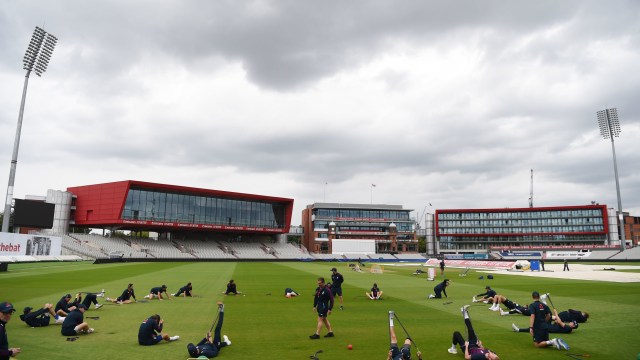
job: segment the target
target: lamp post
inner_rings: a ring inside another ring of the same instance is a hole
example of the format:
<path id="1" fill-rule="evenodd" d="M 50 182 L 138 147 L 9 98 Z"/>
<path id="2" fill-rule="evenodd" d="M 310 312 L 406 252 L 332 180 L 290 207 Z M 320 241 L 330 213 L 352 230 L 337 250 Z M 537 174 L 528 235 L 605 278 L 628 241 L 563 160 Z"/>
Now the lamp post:
<path id="1" fill-rule="evenodd" d="M 36 75 L 40 76 L 46 71 L 48 64 L 50 58 L 57 42 L 57 38 L 43 30 L 42 28 L 36 26 L 27 50 L 23 59 L 23 68 L 26 72 L 17 126 L 11 163 L 2 227 L 2 232 L 8 232 L 15 177 L 22 123 L 28 83 L 30 72 L 35 71 Z"/>
<path id="2" fill-rule="evenodd" d="M 597 116 L 600 132 L 604 139 L 611 139 L 616 186 L 618 207 L 618 222 L 620 225 L 621 250 L 624 251 L 626 246 L 624 222 L 624 216 L 622 210 L 622 206 L 618 174 L 616 154 L 615 152 L 614 137 L 618 137 L 621 130 L 616 108 L 602 110 L 597 112 Z"/>
<path id="3" fill-rule="evenodd" d="M 370 198 L 370 202 L 372 205 L 373 201 L 373 188 L 376 187 L 376 184 L 371 184 L 370 193 L 371 197 Z"/>

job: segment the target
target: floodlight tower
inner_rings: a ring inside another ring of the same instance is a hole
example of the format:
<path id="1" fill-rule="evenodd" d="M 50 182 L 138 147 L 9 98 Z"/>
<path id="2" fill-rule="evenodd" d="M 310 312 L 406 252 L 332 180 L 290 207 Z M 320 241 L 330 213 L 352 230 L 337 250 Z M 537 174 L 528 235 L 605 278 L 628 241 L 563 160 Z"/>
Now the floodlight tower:
<path id="1" fill-rule="evenodd" d="M 8 232 L 15 177 L 22 123 L 28 82 L 31 71 L 35 71 L 36 75 L 41 76 L 47 69 L 48 63 L 57 42 L 57 38 L 43 30 L 42 28 L 36 26 L 27 50 L 23 59 L 23 68 L 26 72 L 15 138 L 6 198 L 2 228 L 2 232 Z"/>
<path id="2" fill-rule="evenodd" d="M 612 147 L 614 168 L 615 177 L 617 194 L 618 208 L 618 223 L 620 224 L 620 228 L 621 250 L 624 251 L 626 246 L 624 222 L 624 216 L 622 211 L 622 207 L 618 174 L 616 154 L 615 152 L 614 137 L 618 137 L 621 130 L 616 108 L 602 110 L 597 112 L 597 116 L 600 132 L 604 139 L 610 138 Z"/>

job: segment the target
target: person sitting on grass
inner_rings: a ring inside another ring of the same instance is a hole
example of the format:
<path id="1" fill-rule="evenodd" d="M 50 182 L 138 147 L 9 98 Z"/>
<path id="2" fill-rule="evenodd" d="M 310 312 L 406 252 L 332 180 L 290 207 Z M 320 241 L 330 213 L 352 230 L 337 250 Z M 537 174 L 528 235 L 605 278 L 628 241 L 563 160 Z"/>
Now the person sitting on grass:
<path id="1" fill-rule="evenodd" d="M 88 323 L 84 322 L 84 317 L 83 315 L 87 308 L 87 306 L 83 304 L 78 304 L 68 315 L 64 320 L 62 324 L 61 333 L 64 336 L 74 336 L 82 334 L 89 334 L 94 332 L 94 329 L 89 327 Z"/>
<path id="2" fill-rule="evenodd" d="M 491 302 L 493 305 L 489 308 L 493 311 L 495 307 L 496 312 L 499 308 L 499 304 L 494 303 L 494 298 L 497 294 L 496 291 L 492 290 L 490 286 L 486 286 L 485 288 L 485 292 L 477 295 L 472 298 L 472 302 L 476 303 L 477 302 L 482 302 L 487 303 Z"/>
<path id="3" fill-rule="evenodd" d="M 160 286 L 162 287 L 155 287 L 150 290 L 150 294 L 145 296 L 145 299 L 153 299 L 158 298 L 156 299 L 162 300 L 164 299 L 162 294 L 164 293 L 166 295 L 167 299 L 171 299 L 170 295 L 167 292 L 167 286 L 165 285 Z"/>
<path id="4" fill-rule="evenodd" d="M 493 297 L 494 304 L 495 305 L 491 306 L 497 308 L 502 316 L 507 315 L 515 314 L 519 314 L 525 316 L 530 316 L 531 314 L 529 311 L 528 304 L 523 306 L 508 299 L 504 296 L 499 294 Z M 509 311 L 504 311 L 500 308 L 500 304 L 503 304 Z"/>
<path id="5" fill-rule="evenodd" d="M 371 288 L 370 292 L 365 292 L 366 296 L 367 296 L 372 300 L 377 300 L 381 299 L 382 293 L 382 292 L 378 287 L 377 283 L 374 283 L 372 288 Z"/>
<path id="6" fill-rule="evenodd" d="M 34 311 L 32 307 L 25 307 L 23 315 L 20 315 L 20 319 L 28 325 L 32 327 L 41 327 L 48 326 L 50 322 L 52 316 L 55 320 L 55 324 L 62 324 L 65 318 L 58 315 L 54 312 L 52 304 L 46 303 L 41 309 Z"/>
<path id="7" fill-rule="evenodd" d="M 453 334 L 452 346 L 447 351 L 452 354 L 457 354 L 456 345 L 460 346 L 460 349 L 464 352 L 466 360 L 480 360 L 484 359 L 495 360 L 500 360 L 499 356 L 491 350 L 484 347 L 482 342 L 478 338 L 473 328 L 468 312 L 469 305 L 465 305 L 461 309 L 465 324 L 467 328 L 468 337 L 468 341 L 465 341 L 463 336 L 459 331 L 455 331 Z"/>
<path id="8" fill-rule="evenodd" d="M 184 297 L 188 297 L 186 296 L 192 297 L 192 283 L 190 282 L 188 282 L 185 286 L 181 287 L 177 293 L 171 295 L 175 297 L 182 295 Z"/>
<path id="9" fill-rule="evenodd" d="M 80 298 L 80 294 L 76 294 L 76 296 L 73 302 L 71 301 L 72 295 L 70 294 L 66 294 L 58 301 L 54 309 L 54 311 L 57 315 L 65 317 L 72 311 L 76 309 L 77 306 L 80 302 L 77 300 Z"/>
<path id="10" fill-rule="evenodd" d="M 106 301 L 112 302 L 118 304 L 130 304 L 131 302 L 131 298 L 132 298 L 137 302 L 134 291 L 132 283 L 129 283 L 127 288 L 123 291 L 121 295 L 115 299 L 112 299 L 108 297 L 107 296 Z"/>
<path id="11" fill-rule="evenodd" d="M 233 279 L 229 281 L 229 282 L 227 285 L 226 290 L 223 295 L 227 295 L 232 294 L 234 295 L 243 294 L 237 290 L 236 284 Z"/>
<path id="12" fill-rule="evenodd" d="M 177 340 L 181 337 L 177 336 L 170 336 L 166 333 L 162 333 L 163 327 L 163 321 L 159 314 L 155 314 L 144 320 L 140 326 L 138 334 L 138 341 L 139 345 L 147 346 L 154 345 L 164 340 L 168 342 Z"/>
<path id="13" fill-rule="evenodd" d="M 197 345 L 190 343 L 187 346 L 188 353 L 192 358 L 201 357 L 212 358 L 218 356 L 222 348 L 231 345 L 231 342 L 226 334 L 221 337 L 221 331 L 224 319 L 224 305 L 222 302 L 218 302 L 218 314 L 217 323 L 214 331 L 214 335 L 212 338 L 210 330 L 206 335 Z"/>
<path id="14" fill-rule="evenodd" d="M 559 315 L 558 316 L 557 310 L 553 310 L 554 315 L 552 318 L 551 323 L 548 327 L 548 333 L 561 333 L 568 334 L 573 332 L 573 330 L 577 329 L 579 325 L 576 321 L 563 321 Z M 513 331 L 518 332 L 524 332 L 529 333 L 529 329 L 521 328 L 518 327 L 514 324 L 512 324 Z"/>

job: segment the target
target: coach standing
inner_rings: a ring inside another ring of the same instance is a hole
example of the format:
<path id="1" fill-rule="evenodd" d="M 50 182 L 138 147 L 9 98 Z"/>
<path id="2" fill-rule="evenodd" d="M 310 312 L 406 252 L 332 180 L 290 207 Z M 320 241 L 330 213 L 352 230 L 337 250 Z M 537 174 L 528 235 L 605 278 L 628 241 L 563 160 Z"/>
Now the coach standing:
<path id="1" fill-rule="evenodd" d="M 8 339 L 6 331 L 6 323 L 10 320 L 12 315 L 15 310 L 12 304 L 8 302 L 2 302 L 0 305 L 0 360 L 7 360 L 11 357 L 15 357 L 21 352 L 21 348 L 8 348 Z"/>
<path id="2" fill-rule="evenodd" d="M 333 294 L 333 297 L 338 296 L 339 296 L 340 302 L 340 309 L 343 310 L 343 299 L 341 286 L 344 281 L 343 275 L 339 273 L 335 267 L 331 269 L 332 273 L 331 280 L 332 278 L 332 285 L 331 290 Z"/>

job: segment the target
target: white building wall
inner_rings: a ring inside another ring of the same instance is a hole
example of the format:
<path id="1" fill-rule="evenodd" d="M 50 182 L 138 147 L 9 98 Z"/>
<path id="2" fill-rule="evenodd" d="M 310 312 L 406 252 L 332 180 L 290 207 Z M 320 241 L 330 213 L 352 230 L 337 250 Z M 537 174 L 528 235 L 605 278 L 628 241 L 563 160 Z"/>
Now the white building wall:
<path id="1" fill-rule="evenodd" d="M 70 216 L 72 200 L 72 193 L 65 191 L 48 189 L 47 192 L 46 202 L 51 203 L 55 205 L 53 226 L 51 230 L 45 230 L 44 233 L 63 234 L 67 234 L 70 220 Z"/>

